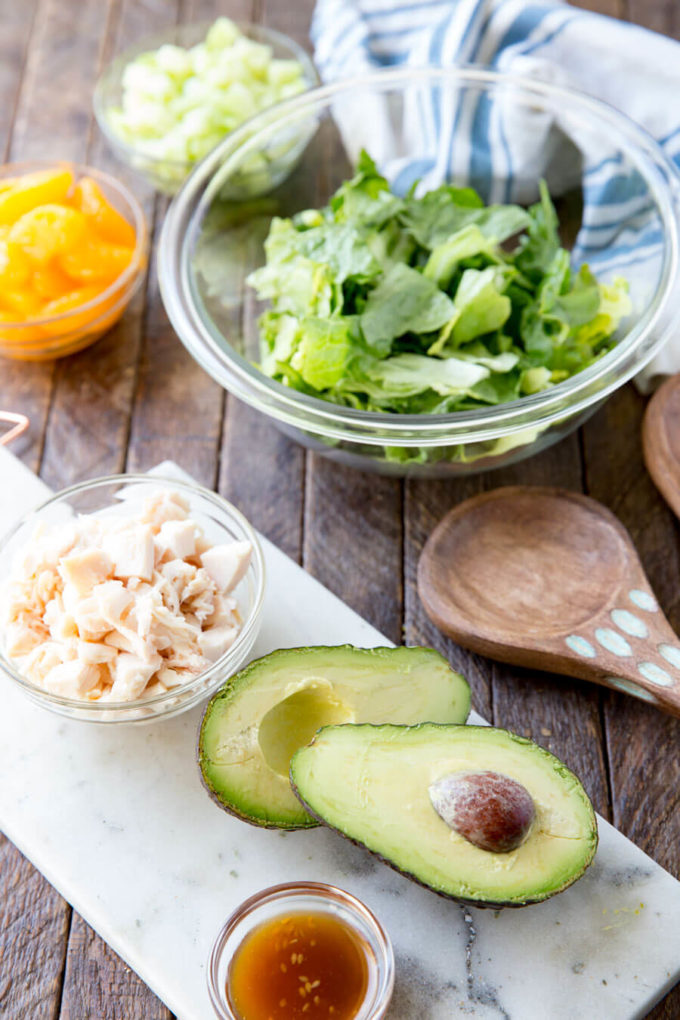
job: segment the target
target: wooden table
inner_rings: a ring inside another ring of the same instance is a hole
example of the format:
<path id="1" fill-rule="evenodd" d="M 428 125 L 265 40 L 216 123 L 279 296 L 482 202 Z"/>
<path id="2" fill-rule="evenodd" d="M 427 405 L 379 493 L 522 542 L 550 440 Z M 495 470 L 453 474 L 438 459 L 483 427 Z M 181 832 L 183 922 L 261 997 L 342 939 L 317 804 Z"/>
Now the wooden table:
<path id="1" fill-rule="evenodd" d="M 197 367 L 176 338 L 161 307 L 153 260 L 146 284 L 121 323 L 91 350 L 57 363 L 34 365 L 3 361 L 0 366 L 0 407 L 24 412 L 32 418 L 29 432 L 14 444 L 14 451 L 54 489 L 98 475 L 148 468 L 171 457 L 201 482 L 232 499 L 269 538 L 395 642 L 431 644 L 443 651 L 472 683 L 475 707 L 489 720 L 530 736 L 565 760 L 582 778 L 598 810 L 670 872 L 680 877 L 680 723 L 633 699 L 556 676 L 528 674 L 467 654 L 440 635 L 425 616 L 415 590 L 416 559 L 428 534 L 447 508 L 478 491 L 512 483 L 551 484 L 586 492 L 608 505 L 630 529 L 654 588 L 677 631 L 680 627 L 680 547 L 677 523 L 651 483 L 641 460 L 640 424 L 645 402 L 630 385 L 618 392 L 582 430 L 549 451 L 514 468 L 461 481 L 404 483 L 343 469 L 290 443 L 259 415 L 229 397 Z M 91 95 L 98 72 L 116 51 L 171 22 L 210 18 L 218 12 L 266 23 L 305 41 L 313 0 L 0 0 L 0 140 L 6 160 L 60 157 L 95 164 L 127 177 L 108 153 L 91 117 Z M 8 841 L 0 837 L 0 1015 L 7 1020 L 170 1020 L 169 1012 Z M 680 4 L 671 0 L 587 0 L 579 5 L 636 21 L 667 34 L 680 35 Z M 156 237 L 166 204 L 133 178 Z M 680 985 L 649 1015 L 656 1020 L 680 1018 Z"/>

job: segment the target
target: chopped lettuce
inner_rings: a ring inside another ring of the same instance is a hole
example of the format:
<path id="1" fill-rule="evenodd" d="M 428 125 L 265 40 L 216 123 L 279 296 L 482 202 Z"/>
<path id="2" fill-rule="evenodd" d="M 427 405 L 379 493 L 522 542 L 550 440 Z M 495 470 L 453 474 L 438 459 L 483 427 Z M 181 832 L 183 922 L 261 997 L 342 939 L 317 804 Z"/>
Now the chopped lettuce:
<path id="1" fill-rule="evenodd" d="M 615 345 L 618 326 L 632 311 L 624 279 L 600 284 L 585 264 L 575 271 L 559 239 L 557 217 L 545 184 L 541 182 L 540 201 L 527 210 L 514 206 L 485 206 L 474 190 L 446 185 L 417 198 L 415 187 L 404 197 L 394 195 L 368 155 L 362 152 L 355 176 L 340 187 L 325 209 L 305 211 L 288 220 L 274 218 L 265 246 L 266 264 L 248 277 L 259 297 L 272 303 L 260 320 L 262 370 L 284 384 L 328 401 L 365 410 L 401 413 L 448 413 L 512 401 L 545 390 L 589 365 Z M 418 449 L 400 452 L 391 448 L 385 456 L 395 460 L 423 459 Z M 470 455 L 458 447 L 445 455 L 462 459 Z M 501 452 L 492 443 L 486 454 Z"/>
<path id="2" fill-rule="evenodd" d="M 395 338 L 411 334 L 426 334 L 440 329 L 456 315 L 456 308 L 451 300 L 437 285 L 415 269 L 401 263 L 390 268 L 369 293 L 361 319 L 361 328 L 366 345 L 383 355 L 389 355 Z"/>

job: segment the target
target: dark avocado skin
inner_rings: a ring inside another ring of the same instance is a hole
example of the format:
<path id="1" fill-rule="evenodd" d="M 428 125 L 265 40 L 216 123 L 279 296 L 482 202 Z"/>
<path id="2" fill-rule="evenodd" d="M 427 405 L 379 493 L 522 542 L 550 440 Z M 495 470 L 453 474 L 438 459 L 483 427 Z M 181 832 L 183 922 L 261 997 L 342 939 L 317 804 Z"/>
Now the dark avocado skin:
<path id="1" fill-rule="evenodd" d="M 294 793 L 305 809 L 313 818 L 356 846 L 361 848 L 404 877 L 445 899 L 480 909 L 489 909 L 496 910 L 508 908 L 520 908 L 545 901 L 562 892 L 581 877 L 594 858 L 600 837 L 597 831 L 592 853 L 583 870 L 578 876 L 573 877 L 559 888 L 552 890 L 545 895 L 520 901 L 496 901 L 469 899 L 452 895 L 435 888 L 424 882 L 415 875 L 401 868 L 378 852 L 371 849 L 359 840 L 347 835 L 335 826 L 331 825 L 321 816 L 314 811 L 301 795 L 293 779 L 291 767 L 290 783 Z M 315 736 L 308 746 L 317 742 Z M 319 735 L 324 730 L 318 730 Z"/>
<path id="2" fill-rule="evenodd" d="M 262 828 L 272 830 L 294 831 L 310 829 L 319 826 L 320 820 L 310 812 L 310 820 L 307 824 L 289 825 L 267 821 L 263 819 L 257 821 L 248 815 L 242 814 L 226 804 L 206 781 L 199 764 L 199 773 L 202 785 L 212 801 L 222 810 L 230 815 L 259 829 Z M 200 730 L 199 732 L 199 751 L 200 749 Z M 302 804 L 307 811 L 306 805 Z"/>

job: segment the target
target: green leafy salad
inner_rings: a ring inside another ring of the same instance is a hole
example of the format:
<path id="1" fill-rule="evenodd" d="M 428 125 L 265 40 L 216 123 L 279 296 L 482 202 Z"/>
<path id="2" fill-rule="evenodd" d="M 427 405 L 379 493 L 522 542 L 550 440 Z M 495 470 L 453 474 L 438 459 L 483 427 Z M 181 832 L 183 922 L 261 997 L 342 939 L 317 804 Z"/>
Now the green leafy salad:
<path id="1" fill-rule="evenodd" d="M 273 218 L 265 247 L 267 264 L 250 274 L 249 282 L 271 306 L 260 318 L 261 369 L 269 376 L 297 390 L 334 403 L 365 410 L 417 414 L 447 413 L 507 402 L 545 389 L 579 372 L 612 347 L 618 324 L 632 311 L 625 279 L 600 284 L 585 264 L 576 272 L 570 266 L 569 253 L 560 245 L 557 217 L 544 181 L 538 203 L 527 210 L 515 205 L 485 205 L 475 190 L 445 185 L 416 198 L 415 188 L 403 197 L 395 196 L 369 156 L 362 151 L 355 176 L 341 186 L 324 209 L 302 211 L 290 219 Z"/>

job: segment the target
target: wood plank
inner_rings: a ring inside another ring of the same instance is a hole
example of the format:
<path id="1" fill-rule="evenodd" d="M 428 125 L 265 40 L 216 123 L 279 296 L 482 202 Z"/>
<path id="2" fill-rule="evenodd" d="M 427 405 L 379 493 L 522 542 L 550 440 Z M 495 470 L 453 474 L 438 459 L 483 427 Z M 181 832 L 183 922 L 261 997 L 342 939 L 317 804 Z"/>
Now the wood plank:
<path id="1" fill-rule="evenodd" d="M 676 0 L 625 0 L 625 16 L 629 20 L 652 30 L 676 39 L 680 38 L 680 6 Z"/>
<path id="2" fill-rule="evenodd" d="M 167 1008 L 119 958 L 114 952 L 78 915 L 74 914 L 69 941 L 69 951 L 64 981 L 63 1000 L 60 1020 L 83 1020 L 87 1018 L 106 1020 L 170 1020 L 171 1014 Z"/>
<path id="3" fill-rule="evenodd" d="M 0 835 L 0 960 L 0 1015 L 5 1020 L 54 1020 L 58 1014 L 69 924 L 71 911 L 66 903 L 41 875 L 4 836 Z"/>
<path id="4" fill-rule="evenodd" d="M 571 0 L 573 6 L 588 10 L 613 17 L 621 18 L 625 16 L 626 0 Z"/>
<path id="5" fill-rule="evenodd" d="M 182 345 L 171 327 L 161 301 L 156 275 L 155 254 L 151 266 L 151 283 L 148 290 L 145 325 L 132 420 L 127 462 L 127 471 L 144 471 L 165 459 L 173 459 L 200 483 L 212 489 L 216 482 L 224 396 L 223 390 L 206 375 Z"/>
<path id="6" fill-rule="evenodd" d="M 0 0 L 0 21 L 2 28 L 0 40 L 0 150 L 3 154 L 3 163 L 7 156 L 27 55 L 27 51 L 32 32 L 37 4 L 37 0 L 28 0 L 19 4 L 12 0 Z"/>
<path id="7" fill-rule="evenodd" d="M 303 506 L 305 455 L 300 446 L 288 439 L 263 415 L 233 398 L 228 398 L 224 434 L 219 492 L 236 505 L 247 516 L 251 523 L 297 563 L 302 559 Z"/>
<path id="8" fill-rule="evenodd" d="M 402 644 L 402 608 L 403 602 L 401 536 L 402 532 L 401 485 L 399 481 L 362 472 L 338 464 L 312 453 L 308 459 L 307 497 L 305 512 L 304 564 L 307 570 L 395 643 Z"/>

